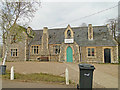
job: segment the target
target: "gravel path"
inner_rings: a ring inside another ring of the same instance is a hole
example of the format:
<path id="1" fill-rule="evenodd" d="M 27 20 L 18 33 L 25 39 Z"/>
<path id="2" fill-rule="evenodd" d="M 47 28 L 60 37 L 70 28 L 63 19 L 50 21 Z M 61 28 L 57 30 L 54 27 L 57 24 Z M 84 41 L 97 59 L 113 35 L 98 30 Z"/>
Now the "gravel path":
<path id="1" fill-rule="evenodd" d="M 64 76 L 64 74 L 66 67 L 68 68 L 69 72 L 69 76 L 70 80 L 72 80 L 77 84 L 79 81 L 79 71 L 78 64 L 70 63 L 66 63 L 50 62 L 7 62 L 6 65 L 7 65 L 7 69 L 10 69 L 12 65 L 13 66 L 15 67 L 15 72 L 24 73 L 22 74 L 31 73 L 41 73 L 39 72 L 47 73 L 51 73 L 51 74 Z M 118 65 L 106 64 L 94 64 L 95 68 L 96 68 L 94 72 L 93 81 L 93 87 L 96 88 L 118 88 Z"/>

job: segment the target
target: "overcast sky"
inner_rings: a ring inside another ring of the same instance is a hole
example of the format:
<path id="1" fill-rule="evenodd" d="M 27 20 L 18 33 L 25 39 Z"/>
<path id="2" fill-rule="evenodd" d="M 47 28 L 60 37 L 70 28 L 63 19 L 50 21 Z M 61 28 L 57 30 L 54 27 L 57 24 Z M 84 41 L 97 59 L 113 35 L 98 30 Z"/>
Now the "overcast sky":
<path id="1" fill-rule="evenodd" d="M 96 13 L 102 10 L 104 10 L 108 8 L 116 6 L 118 4 L 117 0 L 109 0 L 110 2 L 103 0 L 103 2 L 73 2 L 76 0 L 70 0 L 66 2 L 63 2 L 66 0 L 63 0 L 59 2 L 54 2 L 54 0 L 51 2 L 50 2 L 51 0 L 45 0 L 48 2 L 43 2 L 42 0 L 41 6 L 35 14 L 35 16 L 31 21 L 29 24 L 30 27 L 35 30 L 43 29 L 43 27 L 54 28 L 64 27 L 65 28 L 69 23 L 72 26 L 79 26 L 83 23 L 96 25 L 101 26 L 99 25 L 104 25 L 106 23 L 107 19 L 116 18 L 118 15 L 118 7 L 111 9 L 108 10 L 103 12 L 86 18 L 81 18 L 95 13 Z M 2 42 L 1 38 L 0 40 L 0 44 Z M 70 1 L 72 2 L 69 2 Z"/>
<path id="2" fill-rule="evenodd" d="M 29 26 L 30 26 L 34 29 L 41 29 L 46 26 L 49 28 L 68 27 L 67 26 L 69 23 L 72 26 L 79 26 L 83 23 L 97 25 L 103 25 L 105 24 L 107 19 L 114 18 L 116 18 L 118 15 L 118 7 L 111 9 L 108 10 L 98 14 L 94 15 L 90 17 L 84 18 L 81 19 L 81 17 L 87 16 L 105 9 L 116 6 L 119 3 L 115 2 L 42 2 L 42 5 L 36 13 L 34 19 L 33 17 L 32 22 L 30 22 Z"/>

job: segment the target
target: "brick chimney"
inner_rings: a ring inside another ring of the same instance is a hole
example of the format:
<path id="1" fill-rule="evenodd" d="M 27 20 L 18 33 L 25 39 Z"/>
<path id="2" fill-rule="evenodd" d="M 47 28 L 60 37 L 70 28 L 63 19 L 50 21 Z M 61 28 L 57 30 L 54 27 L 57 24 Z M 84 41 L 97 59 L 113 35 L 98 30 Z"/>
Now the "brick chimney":
<path id="1" fill-rule="evenodd" d="M 42 48 L 41 52 L 42 51 L 41 55 L 48 56 L 49 55 L 48 44 L 48 29 L 49 28 L 45 27 L 43 29 L 42 42 L 42 46 L 41 50 Z"/>

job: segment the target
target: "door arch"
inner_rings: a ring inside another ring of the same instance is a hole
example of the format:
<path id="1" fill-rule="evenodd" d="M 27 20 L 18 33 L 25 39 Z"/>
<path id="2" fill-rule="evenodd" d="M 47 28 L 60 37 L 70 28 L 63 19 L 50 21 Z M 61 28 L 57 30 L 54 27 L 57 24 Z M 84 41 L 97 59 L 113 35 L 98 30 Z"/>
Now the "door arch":
<path id="1" fill-rule="evenodd" d="M 111 63 L 111 49 L 107 48 L 105 49 L 104 50 L 104 62 L 107 63 Z"/>
<path id="2" fill-rule="evenodd" d="M 67 62 L 73 62 L 73 52 L 71 47 L 69 46 L 66 51 Z"/>

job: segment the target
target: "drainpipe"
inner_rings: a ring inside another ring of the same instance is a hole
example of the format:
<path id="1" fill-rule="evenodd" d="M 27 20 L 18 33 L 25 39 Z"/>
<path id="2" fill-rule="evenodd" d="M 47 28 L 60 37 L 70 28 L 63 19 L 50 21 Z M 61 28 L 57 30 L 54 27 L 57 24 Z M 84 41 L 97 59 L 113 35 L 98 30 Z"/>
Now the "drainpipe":
<path id="1" fill-rule="evenodd" d="M 80 62 L 82 61 L 82 57 L 81 50 L 81 46 L 80 48 Z"/>
<path id="2" fill-rule="evenodd" d="M 28 62 L 30 59 L 30 45 L 28 45 L 29 50 L 28 51 Z"/>

